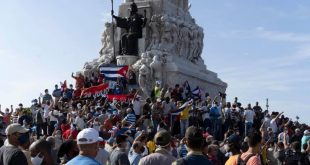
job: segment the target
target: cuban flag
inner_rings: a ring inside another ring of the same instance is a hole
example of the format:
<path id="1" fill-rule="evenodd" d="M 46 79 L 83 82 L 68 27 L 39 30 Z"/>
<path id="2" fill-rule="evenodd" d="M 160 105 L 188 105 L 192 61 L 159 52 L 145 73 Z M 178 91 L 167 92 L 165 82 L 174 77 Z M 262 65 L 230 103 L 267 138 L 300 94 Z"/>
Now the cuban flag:
<path id="1" fill-rule="evenodd" d="M 173 115 L 177 115 L 181 113 L 181 112 L 185 110 L 185 108 L 192 102 L 191 98 L 189 101 L 185 102 L 182 106 L 178 108 L 179 109 L 171 114 Z"/>
<path id="2" fill-rule="evenodd" d="M 192 97 L 195 99 L 200 99 L 201 98 L 201 94 L 202 92 L 198 86 L 192 91 Z"/>
<path id="3" fill-rule="evenodd" d="M 126 77 L 127 72 L 128 70 L 128 66 L 103 66 L 99 68 L 100 72 L 100 74 L 104 75 L 105 80 L 110 80 L 115 81 L 118 79 L 116 78 Z"/>

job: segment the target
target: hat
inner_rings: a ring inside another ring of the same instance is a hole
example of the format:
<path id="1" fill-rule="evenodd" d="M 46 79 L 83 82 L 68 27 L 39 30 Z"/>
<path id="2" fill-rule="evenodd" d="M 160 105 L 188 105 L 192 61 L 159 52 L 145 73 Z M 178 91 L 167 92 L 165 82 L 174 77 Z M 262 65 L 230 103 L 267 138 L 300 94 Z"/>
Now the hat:
<path id="1" fill-rule="evenodd" d="M 240 141 L 239 137 L 237 135 L 233 134 L 231 135 L 227 138 L 227 142 L 230 144 L 234 143 L 232 144 L 238 144 Z"/>
<path id="2" fill-rule="evenodd" d="M 159 98 L 156 99 L 157 102 L 161 102 L 161 99 Z"/>
<path id="3" fill-rule="evenodd" d="M 14 123 L 16 124 L 11 124 L 7 127 L 5 131 L 6 135 L 10 135 L 17 132 L 20 133 L 25 133 L 29 131 L 30 130 L 23 127 L 19 124 Z"/>
<path id="4" fill-rule="evenodd" d="M 295 132 L 300 132 L 301 131 L 298 127 L 297 129 L 296 127 Z"/>
<path id="5" fill-rule="evenodd" d="M 170 143 L 171 139 L 171 135 L 168 131 L 164 130 L 162 130 L 160 131 L 155 134 L 154 140 L 156 145 L 163 147 L 167 147 Z"/>
<path id="6" fill-rule="evenodd" d="M 305 130 L 304 133 L 304 135 L 310 135 L 310 131 L 309 130 Z"/>
<path id="7" fill-rule="evenodd" d="M 80 132 L 78 133 L 77 138 L 77 144 L 91 144 L 99 141 L 103 141 L 103 140 L 100 136 L 99 138 L 99 134 L 97 130 L 92 128 L 87 128 L 85 129 L 84 129 Z"/>

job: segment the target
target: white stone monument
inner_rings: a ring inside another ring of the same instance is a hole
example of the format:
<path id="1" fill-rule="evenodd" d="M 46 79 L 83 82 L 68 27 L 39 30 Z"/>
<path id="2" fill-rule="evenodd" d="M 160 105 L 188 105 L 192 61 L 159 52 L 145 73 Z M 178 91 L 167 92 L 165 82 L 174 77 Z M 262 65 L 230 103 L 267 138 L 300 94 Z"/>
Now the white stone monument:
<path id="1" fill-rule="evenodd" d="M 89 63 L 85 64 L 83 72 L 87 76 L 101 65 L 105 65 L 112 64 L 114 59 L 117 59 L 117 64 L 122 65 L 130 65 L 136 73 L 140 87 L 144 94 L 148 95 L 151 91 L 156 81 L 161 81 L 163 86 L 174 87 L 175 83 L 181 85 L 187 80 L 193 89 L 199 86 L 204 93 L 208 93 L 212 96 L 218 95 L 218 92 L 225 92 L 227 87 L 226 83 L 219 79 L 216 73 L 208 70 L 201 55 L 204 44 L 203 42 L 204 36 L 203 28 L 196 24 L 195 19 L 190 15 L 189 10 L 188 0 L 134 0 L 138 7 L 138 11 L 142 16 L 146 10 L 146 16 L 148 20 L 146 26 L 143 30 L 143 36 L 139 41 L 139 56 L 132 56 L 127 58 L 126 56 L 118 56 L 114 58 L 113 54 L 112 29 L 111 23 L 106 23 L 106 29 L 102 36 L 102 49 L 100 52 L 100 58 Z M 129 17 L 129 10 L 132 0 L 125 0 L 119 7 L 119 17 Z M 119 42 L 124 29 L 115 28 L 115 49 L 118 49 Z"/>

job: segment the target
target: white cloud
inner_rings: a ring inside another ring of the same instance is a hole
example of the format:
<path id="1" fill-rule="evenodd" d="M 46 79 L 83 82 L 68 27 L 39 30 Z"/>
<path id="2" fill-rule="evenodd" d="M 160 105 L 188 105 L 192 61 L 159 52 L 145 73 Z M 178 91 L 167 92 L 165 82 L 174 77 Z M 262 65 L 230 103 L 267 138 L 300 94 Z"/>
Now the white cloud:
<path id="1" fill-rule="evenodd" d="M 256 32 L 257 37 L 261 38 L 275 41 L 292 42 L 310 42 L 310 34 L 301 34 L 292 32 L 288 32 L 274 31 L 267 30 L 263 27 L 257 27 L 256 29 L 255 27 L 254 35 Z"/>

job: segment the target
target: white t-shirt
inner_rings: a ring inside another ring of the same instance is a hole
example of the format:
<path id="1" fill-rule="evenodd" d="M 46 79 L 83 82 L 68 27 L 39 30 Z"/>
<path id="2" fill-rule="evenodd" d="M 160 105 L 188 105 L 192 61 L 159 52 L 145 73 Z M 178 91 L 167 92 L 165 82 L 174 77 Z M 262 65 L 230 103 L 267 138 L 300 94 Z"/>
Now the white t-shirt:
<path id="1" fill-rule="evenodd" d="M 277 133 L 278 131 L 278 127 L 276 121 L 276 119 L 272 119 L 270 122 L 270 126 L 272 129 L 273 133 Z"/>
<path id="2" fill-rule="evenodd" d="M 278 142 L 283 142 L 284 144 L 284 132 L 281 132 L 278 136 Z M 290 144 L 288 143 L 289 141 L 289 137 L 287 133 L 286 136 L 286 145 Z"/>
<path id="3" fill-rule="evenodd" d="M 74 122 L 77 126 L 77 127 L 81 129 L 81 130 L 85 128 L 85 124 L 84 119 L 79 117 L 80 116 L 77 116 Z"/>
<path id="4" fill-rule="evenodd" d="M 249 122 L 253 123 L 254 118 L 255 114 L 256 113 L 252 110 L 247 109 L 247 111 L 246 109 L 244 113 L 245 121 L 245 122 Z"/>
<path id="5" fill-rule="evenodd" d="M 202 110 L 203 112 L 202 116 L 203 120 L 208 119 L 210 119 L 210 113 L 208 111 L 208 107 L 206 106 L 202 106 Z"/>
<path id="6" fill-rule="evenodd" d="M 170 110 L 174 108 L 173 107 L 172 104 L 174 103 L 168 102 L 170 103 L 166 103 L 166 101 L 163 101 L 162 105 L 163 107 L 163 113 L 164 115 L 168 115 Z"/>
<path id="7" fill-rule="evenodd" d="M 49 106 L 48 105 L 44 105 L 43 107 L 44 111 L 44 114 L 43 115 L 46 120 L 49 116 Z"/>
<path id="8" fill-rule="evenodd" d="M 133 100 L 132 102 L 133 106 L 133 109 L 135 113 L 135 115 L 140 115 L 141 113 L 141 105 L 140 101 Z"/>
<path id="9" fill-rule="evenodd" d="M 50 111 L 49 114 L 50 121 L 56 121 L 57 122 L 58 121 L 57 117 L 59 112 L 56 110 L 52 111 Z M 52 115 L 52 113 L 53 113 L 53 114 Z"/>

